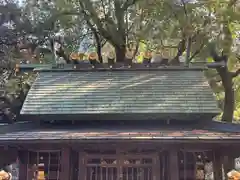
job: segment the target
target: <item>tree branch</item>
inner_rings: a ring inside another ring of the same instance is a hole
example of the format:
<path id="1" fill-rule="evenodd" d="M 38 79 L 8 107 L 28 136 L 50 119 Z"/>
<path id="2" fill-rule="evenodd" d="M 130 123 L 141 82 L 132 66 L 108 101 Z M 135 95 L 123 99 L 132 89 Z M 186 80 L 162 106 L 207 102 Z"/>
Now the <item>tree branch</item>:
<path id="1" fill-rule="evenodd" d="M 171 5 L 171 3 L 170 5 L 167 1 L 166 3 L 170 10 L 173 14 L 176 19 L 176 20 L 180 22 L 180 20 L 177 14 L 174 9 Z"/>
<path id="2" fill-rule="evenodd" d="M 239 68 L 236 72 L 232 72 L 232 77 L 234 78 L 240 75 L 240 70 Z"/>
<path id="3" fill-rule="evenodd" d="M 106 34 L 107 33 L 105 29 L 104 30 L 103 25 L 99 17 L 92 4 L 89 0 L 79 0 L 80 8 L 81 6 L 81 11 L 84 16 L 88 21 L 92 20 L 94 23 L 102 33 L 102 34 Z M 86 9 L 89 12 L 87 13 L 86 14 Z"/>
<path id="4" fill-rule="evenodd" d="M 240 61 L 240 54 L 239 56 L 238 54 L 236 58 Z"/>
<path id="5" fill-rule="evenodd" d="M 230 8 L 236 4 L 238 0 L 230 0 L 230 2 L 228 4 L 228 8 Z"/>
<path id="6" fill-rule="evenodd" d="M 186 17 L 188 17 L 188 11 L 187 13 L 186 2 L 185 4 L 184 0 L 181 0 L 182 6 L 183 4 L 183 9 Z"/>
<path id="7" fill-rule="evenodd" d="M 117 22 L 117 28 L 118 30 L 121 34 L 122 35 L 124 36 L 125 25 L 124 20 L 124 12 L 126 12 L 122 9 L 119 1 L 114 1 L 115 15 Z"/>
<path id="8" fill-rule="evenodd" d="M 105 1 L 101 0 L 101 5 L 103 9 L 104 17 L 108 16 L 107 15 L 105 7 L 104 2 Z"/>
<path id="9" fill-rule="evenodd" d="M 213 57 L 214 61 L 219 62 L 223 61 L 222 60 L 222 59 L 217 53 L 215 47 L 216 49 L 216 45 L 214 43 L 210 43 L 212 44 L 209 44 L 210 55 Z"/>
<path id="10" fill-rule="evenodd" d="M 79 0 L 79 3 L 81 8 L 81 12 L 87 22 L 93 25 L 97 25 L 96 26 L 100 34 L 107 40 L 113 44 L 119 44 L 119 42 L 116 42 L 116 38 L 113 37 L 116 36 L 116 33 L 109 33 L 108 27 L 106 30 L 103 26 L 103 23 L 102 23 L 100 18 L 99 18 L 97 13 L 93 7 L 93 6 L 89 0 Z M 116 32 L 116 29 L 114 29 L 114 32 Z M 88 13 L 86 11 L 87 9 Z M 93 24 L 91 22 L 92 20 Z M 106 23 L 106 20 L 105 21 Z M 108 24 L 109 26 L 109 23 Z"/>
<path id="11" fill-rule="evenodd" d="M 2 14 L 6 14 L 11 13 L 15 15 L 20 16 L 21 14 L 21 9 L 19 9 L 16 7 L 10 7 L 6 5 L 0 5 L 0 11 Z"/>
<path id="12" fill-rule="evenodd" d="M 205 44 L 203 43 L 202 43 L 199 48 L 200 49 L 197 49 L 189 59 L 189 62 L 191 62 L 191 61 L 196 55 L 200 53 L 203 48 Z"/>
<path id="13" fill-rule="evenodd" d="M 129 7 L 133 5 L 138 1 L 140 0 L 126 0 L 124 4 L 123 4 L 121 8 L 124 10 L 122 11 L 126 11 Z"/>

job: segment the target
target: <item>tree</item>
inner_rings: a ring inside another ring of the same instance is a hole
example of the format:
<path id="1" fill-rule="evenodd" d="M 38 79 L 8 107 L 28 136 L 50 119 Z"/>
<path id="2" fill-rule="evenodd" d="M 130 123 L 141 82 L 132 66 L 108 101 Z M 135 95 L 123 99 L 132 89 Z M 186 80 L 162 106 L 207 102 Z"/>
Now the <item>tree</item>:
<path id="1" fill-rule="evenodd" d="M 237 45 L 233 43 L 236 38 L 236 32 L 240 30 L 237 29 L 239 22 L 239 10 L 235 5 L 236 1 L 221 1 L 214 3 L 211 1 L 200 1 L 193 3 L 187 3 L 182 0 L 180 4 L 175 1 L 163 1 L 154 1 L 153 5 L 148 9 L 149 13 L 147 14 L 148 18 L 154 19 L 154 23 L 149 25 L 154 28 L 152 28 L 153 39 L 157 40 L 159 45 L 163 47 L 166 46 L 165 42 L 173 41 L 180 43 L 171 46 L 177 48 L 176 56 L 171 60 L 172 64 L 179 64 L 179 57 L 186 53 L 186 58 L 185 63 L 188 64 L 192 61 L 196 61 L 198 59 L 203 62 L 209 57 L 209 49 L 212 49 L 210 54 L 216 62 L 225 62 L 228 66 L 216 68 L 215 75 L 219 76 L 218 82 L 213 82 L 211 79 L 211 84 L 215 91 L 220 89 L 219 93 L 225 92 L 224 102 L 220 106 L 223 110 L 222 120 L 231 122 L 233 118 L 233 112 L 235 108 L 234 99 L 234 87 L 236 83 L 236 78 L 239 74 L 239 70 L 231 67 L 239 63 L 236 57 L 237 51 L 233 52 L 234 47 Z M 216 47 L 211 46 L 211 41 L 215 41 L 218 46 Z M 218 52 L 223 51 L 223 56 Z M 236 88 L 235 93 L 239 93 Z M 157 28 L 158 26 L 158 32 L 156 33 Z"/>
<path id="2" fill-rule="evenodd" d="M 223 63 L 223 66 L 217 67 L 216 69 L 221 79 L 225 94 L 224 99 L 222 121 L 232 122 L 233 118 L 233 115 L 235 107 L 235 102 L 233 84 L 234 80 L 233 79 L 240 75 L 240 69 L 236 69 L 233 73 L 229 67 L 230 63 L 230 59 L 234 59 L 236 63 L 240 63 L 236 61 L 237 57 L 236 58 L 236 53 L 232 51 L 234 44 L 234 40 L 233 35 L 234 33 L 230 27 L 237 23 L 239 24 L 239 19 L 235 15 L 240 13 L 239 11 L 235 9 L 235 3 L 238 1 L 232 0 L 230 1 L 222 1 L 221 4 L 217 4 L 217 3 L 213 5 L 214 10 L 217 17 L 216 22 L 220 30 L 219 38 L 217 39 L 218 45 L 214 44 L 210 44 L 210 53 L 214 61 L 217 62 Z M 219 56 L 219 50 L 222 53 Z"/>
<path id="3" fill-rule="evenodd" d="M 104 38 L 110 42 L 115 49 L 116 55 L 116 61 L 118 62 L 122 62 L 125 58 L 127 36 L 126 34 L 128 29 L 126 28 L 128 27 L 127 22 L 127 10 L 137 2 L 137 0 L 113 1 L 106 1 L 102 0 L 93 2 L 94 1 L 92 1 L 85 0 L 80 2 L 80 6 L 83 14 L 84 14 L 84 18 L 92 22 L 97 28 L 99 32 Z M 99 9 L 96 8 L 98 5 Z"/>
<path id="4" fill-rule="evenodd" d="M 115 48 L 118 62 L 123 62 L 126 48 L 135 48 L 135 54 L 138 51 L 139 43 L 145 43 L 151 50 L 174 48 L 175 54 L 169 64 L 179 64 L 179 57 L 186 55 L 185 63 L 188 64 L 193 61 L 203 61 L 209 57 L 208 48 L 212 47 L 211 55 L 216 62 L 228 61 L 228 68 L 223 71 L 223 68 L 218 67 L 216 73 L 221 82 L 219 87 L 221 95 L 225 90 L 225 102 L 233 102 L 234 96 L 229 97 L 229 91 L 233 92 L 233 86 L 236 93 L 239 89 L 237 85 L 239 70 L 233 68 L 236 64 L 237 51 L 233 52 L 231 48 L 236 47 L 233 36 L 237 30 L 239 10 L 234 4 L 234 0 L 230 1 L 221 1 L 221 5 L 217 3 L 212 4 L 210 1 L 198 1 L 194 3 L 190 3 L 185 1 L 165 0 L 151 0 L 153 1 L 133 0 L 129 1 L 99 0 L 95 1 L 83 0 L 79 2 L 74 0 L 69 1 L 65 0 L 57 0 L 50 3 L 43 0 L 38 1 L 34 0 L 26 1 L 26 3 L 21 12 L 25 12 L 19 16 L 19 9 L 12 11 L 20 17 L 14 18 L 16 22 L 13 31 L 18 32 L 17 39 L 21 38 L 22 47 L 29 49 L 30 53 L 35 54 L 39 47 L 43 45 L 47 47 L 52 47 L 54 37 L 61 32 L 61 51 L 57 51 L 59 56 L 64 57 L 69 64 L 69 53 L 76 50 L 83 39 L 87 37 L 94 39 L 99 56 L 101 61 L 101 46 L 107 41 Z M 225 105 L 221 102 L 219 106 L 225 109 L 222 117 L 224 121 L 230 121 L 235 104 Z M 209 41 L 217 41 L 217 47 L 209 46 Z M 211 83 L 216 91 L 216 81 L 213 82 L 211 77 Z M 238 94 L 234 98 L 238 100 Z M 232 79 L 227 78 L 231 75 Z M 234 82 L 234 86 L 230 85 Z"/>
<path id="5" fill-rule="evenodd" d="M 91 30 L 97 42 L 99 37 L 102 37 L 112 44 L 115 49 L 116 53 L 117 61 L 121 63 L 124 59 L 125 55 L 127 35 L 126 36 L 127 28 L 127 23 L 126 18 L 128 8 L 134 5 L 138 0 L 125 1 L 121 2 L 122 1 L 117 1 L 109 0 L 111 1 L 102 0 L 92 1 L 84 0 L 77 3 L 74 1 L 68 2 L 68 4 L 71 4 L 69 9 L 63 8 L 59 10 L 63 15 L 82 16 Z"/>
<path id="6" fill-rule="evenodd" d="M 14 70 L 16 62 L 16 60 L 20 54 L 19 51 L 21 48 L 28 49 L 32 54 L 40 43 L 39 39 L 30 38 L 34 34 L 36 29 L 31 23 L 27 17 L 22 14 L 22 9 L 18 6 L 16 2 L 11 2 L 6 1 L 5 3 L 0 5 L 1 14 L 0 17 L 0 45 L 2 54 L 0 67 L 1 79 L 1 85 L 0 94 L 1 108 L 0 117 L 10 122 L 14 122 L 19 114 L 21 107 L 26 95 L 29 87 L 26 83 L 24 86 L 24 81 L 21 80 L 22 76 L 15 76 Z M 14 82 L 10 91 L 8 87 L 11 82 Z"/>
<path id="7" fill-rule="evenodd" d="M 168 1 L 164 0 L 159 0 L 157 1 L 151 1 L 150 5 L 146 7 L 144 21 L 149 20 L 145 26 L 151 27 L 148 29 L 148 33 L 144 33 L 146 39 L 150 39 L 151 43 L 155 45 L 154 49 L 173 49 L 175 52 L 175 56 L 171 59 L 170 64 L 180 64 L 180 57 L 186 53 L 186 64 L 188 64 L 198 56 L 206 46 L 208 39 L 207 34 L 205 28 L 209 21 L 211 17 L 209 16 L 208 12 L 204 11 L 204 7 L 196 3 L 188 3 L 184 1 L 178 1 L 172 0 Z"/>

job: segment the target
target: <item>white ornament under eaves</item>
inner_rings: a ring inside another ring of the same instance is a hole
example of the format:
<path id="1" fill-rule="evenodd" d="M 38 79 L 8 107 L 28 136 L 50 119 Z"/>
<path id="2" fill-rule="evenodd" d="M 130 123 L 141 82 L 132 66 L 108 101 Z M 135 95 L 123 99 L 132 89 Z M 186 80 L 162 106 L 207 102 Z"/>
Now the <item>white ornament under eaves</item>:
<path id="1" fill-rule="evenodd" d="M 240 158 L 236 158 L 235 161 L 235 169 L 239 171 L 240 171 Z"/>
<path id="2" fill-rule="evenodd" d="M 207 163 L 204 165 L 205 176 L 205 180 L 213 180 L 214 179 L 213 168 L 213 163 L 211 162 Z"/>
<path id="3" fill-rule="evenodd" d="M 180 62 L 183 63 L 185 62 L 185 57 L 184 56 L 180 56 L 179 59 Z"/>

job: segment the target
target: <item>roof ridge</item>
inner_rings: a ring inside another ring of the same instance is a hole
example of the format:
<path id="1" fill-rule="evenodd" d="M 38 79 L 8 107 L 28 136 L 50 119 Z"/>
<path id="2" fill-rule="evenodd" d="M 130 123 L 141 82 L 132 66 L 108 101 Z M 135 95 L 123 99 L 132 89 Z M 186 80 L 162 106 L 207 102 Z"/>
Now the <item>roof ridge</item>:
<path id="1" fill-rule="evenodd" d="M 99 71 L 202 71 L 208 68 L 206 64 L 202 64 L 200 65 L 194 64 L 194 63 L 188 66 L 187 66 L 183 64 L 176 66 L 169 66 L 163 65 L 160 63 L 151 63 L 149 66 L 145 64 L 141 63 L 134 63 L 130 66 L 127 65 L 123 63 L 115 63 L 111 68 L 108 63 L 97 64 L 94 68 L 90 63 L 82 63 L 80 64 L 65 64 L 61 65 L 51 64 L 20 64 L 19 67 L 22 71 L 26 71 L 45 72 L 78 72 Z"/>

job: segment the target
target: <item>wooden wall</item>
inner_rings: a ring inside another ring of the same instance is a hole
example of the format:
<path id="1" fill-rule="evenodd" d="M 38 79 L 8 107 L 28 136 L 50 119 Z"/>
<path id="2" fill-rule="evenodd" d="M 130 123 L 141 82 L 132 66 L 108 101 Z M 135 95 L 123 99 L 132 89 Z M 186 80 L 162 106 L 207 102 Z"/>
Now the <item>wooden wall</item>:
<path id="1" fill-rule="evenodd" d="M 218 180 L 222 177 L 221 168 L 224 163 L 226 164 L 226 161 L 232 162 L 232 160 L 240 155 L 240 147 L 237 146 L 231 147 L 229 145 L 225 146 L 219 144 L 218 146 L 209 144 L 168 144 L 146 143 L 122 143 L 118 144 L 110 143 L 112 144 L 104 143 L 89 143 L 87 144 L 76 144 L 72 145 L 62 144 L 57 144 L 53 146 L 52 144 L 45 144 L 25 145 L 20 148 L 0 148 L 0 165 L 2 166 L 6 164 L 9 164 L 15 161 L 17 157 L 19 157 L 20 165 L 20 180 L 26 180 L 30 179 L 34 171 L 29 168 L 32 166 L 29 162 L 29 152 L 38 151 L 42 152 L 55 151 L 61 151 L 60 165 L 61 163 L 61 169 L 58 180 L 71 180 L 79 178 L 79 175 L 84 174 L 83 172 L 85 167 L 82 162 L 82 158 L 85 157 L 87 152 L 95 154 L 103 154 L 115 152 L 121 152 L 125 154 L 129 153 L 140 154 L 140 156 L 145 153 L 157 153 L 164 158 L 159 158 L 159 161 L 166 161 L 167 172 L 162 172 L 161 168 L 162 164 L 160 166 L 157 162 L 155 168 L 160 169 L 155 171 L 160 173 L 155 175 L 153 180 L 166 180 L 162 178 L 166 178 L 169 180 L 181 180 L 179 177 L 179 157 L 178 153 L 181 151 L 192 152 L 211 151 L 212 153 L 211 161 L 213 162 L 214 174 L 215 179 Z M 233 164 L 227 163 L 228 165 L 227 170 L 233 168 Z"/>

